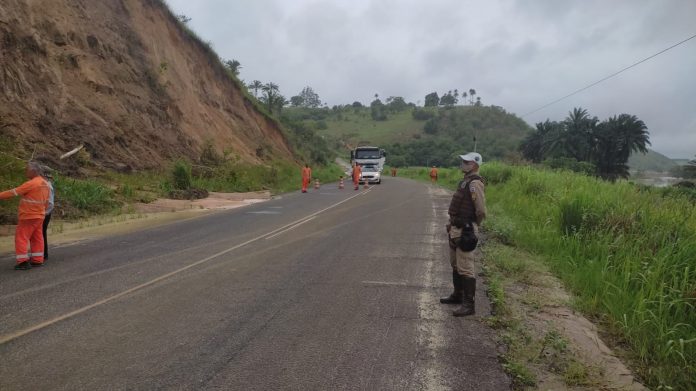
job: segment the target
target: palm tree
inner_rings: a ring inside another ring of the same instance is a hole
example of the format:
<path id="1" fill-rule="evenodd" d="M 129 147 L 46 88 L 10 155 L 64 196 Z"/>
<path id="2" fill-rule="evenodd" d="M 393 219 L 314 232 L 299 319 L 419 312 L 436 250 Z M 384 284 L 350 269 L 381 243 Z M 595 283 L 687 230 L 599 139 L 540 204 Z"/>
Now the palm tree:
<path id="1" fill-rule="evenodd" d="M 277 95 L 276 100 L 275 98 L 274 106 L 276 107 L 278 114 L 281 114 L 282 110 L 283 107 L 286 106 L 289 102 L 285 97 L 281 95 Z"/>
<path id="2" fill-rule="evenodd" d="M 258 98 L 258 90 L 260 90 L 263 86 L 262 82 L 261 82 L 258 80 L 254 80 L 249 84 L 249 88 L 253 90 L 254 90 L 254 97 Z"/>
<path id="3" fill-rule="evenodd" d="M 242 68 L 240 62 L 236 60 L 232 59 L 234 60 L 226 60 L 224 63 L 227 68 L 234 76 L 238 76 L 239 74 L 239 69 Z"/>
<path id="4" fill-rule="evenodd" d="M 528 135 L 521 143 L 520 149 L 524 157 L 532 162 L 539 163 L 550 156 L 555 155 L 562 154 L 563 134 L 559 123 L 547 120 L 536 124 L 536 131 Z"/>
<path id="5" fill-rule="evenodd" d="M 474 89 L 470 89 L 469 92 L 470 100 L 470 104 L 473 105 L 474 101 L 474 97 L 476 94 L 476 90 Z"/>
<path id="6" fill-rule="evenodd" d="M 262 91 L 264 92 L 264 96 L 262 98 L 264 102 L 267 106 L 269 113 L 273 113 L 273 108 L 276 99 L 278 95 L 279 87 L 277 84 L 270 82 L 262 86 Z"/>
<path id="7" fill-rule="evenodd" d="M 594 162 L 597 169 L 597 175 L 605 179 L 613 181 L 619 178 L 627 178 L 629 175 L 627 162 L 632 152 L 648 152 L 647 145 L 650 145 L 649 136 L 646 125 L 634 115 L 622 114 L 610 118 L 600 124 L 596 129 L 595 135 L 596 143 Z"/>
<path id="8" fill-rule="evenodd" d="M 591 161 L 593 154 L 593 149 L 596 145 L 596 128 L 599 121 L 596 117 L 590 117 L 586 109 L 579 108 L 574 108 L 563 122 L 567 134 L 566 149 L 570 156 L 574 158 L 578 161 Z"/>
<path id="9" fill-rule="evenodd" d="M 644 122 L 638 119 L 635 115 L 621 114 L 615 119 L 618 126 L 618 132 L 620 136 L 621 147 L 624 152 L 627 160 L 632 152 L 648 153 L 647 145 L 651 145 L 649 138 L 649 133 Z"/>
<path id="10" fill-rule="evenodd" d="M 464 106 L 466 103 L 466 99 L 468 95 L 466 91 L 463 91 L 461 94 L 462 99 Z"/>

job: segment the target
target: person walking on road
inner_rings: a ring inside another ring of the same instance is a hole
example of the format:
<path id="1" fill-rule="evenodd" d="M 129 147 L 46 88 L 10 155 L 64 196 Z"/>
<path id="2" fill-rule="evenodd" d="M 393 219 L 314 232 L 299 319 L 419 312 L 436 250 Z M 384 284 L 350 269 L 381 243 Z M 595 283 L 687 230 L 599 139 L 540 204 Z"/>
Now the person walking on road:
<path id="1" fill-rule="evenodd" d="M 49 198 L 42 226 L 43 239 L 44 243 L 44 263 L 48 258 L 48 250 L 47 229 L 50 222 L 55 202 L 55 194 L 53 181 L 53 177 L 44 167 L 44 172 L 43 176 L 47 183 L 49 187 Z"/>
<path id="2" fill-rule="evenodd" d="M 306 165 L 302 168 L 302 193 L 306 193 L 312 177 L 312 173 L 311 169 L 308 164 L 304 164 Z"/>
<path id="3" fill-rule="evenodd" d="M 438 175 L 438 168 L 437 170 L 436 166 L 432 166 L 431 171 L 430 169 L 429 175 L 431 179 L 431 183 L 433 184 L 437 183 Z"/>
<path id="4" fill-rule="evenodd" d="M 42 229 L 43 222 L 50 195 L 49 185 L 43 177 L 40 165 L 36 162 L 31 161 L 27 163 L 25 174 L 29 180 L 18 187 L 0 193 L 0 200 L 8 199 L 17 196 L 21 196 L 18 211 L 18 223 L 15 234 L 16 270 L 26 270 L 34 266 L 42 266 L 44 259 L 44 247 Z"/>
<path id="5" fill-rule="evenodd" d="M 459 183 L 451 201 L 448 212 L 450 220 L 446 227 L 448 233 L 450 250 L 450 262 L 452 267 L 453 293 L 446 297 L 439 299 L 442 304 L 462 304 L 459 308 L 452 312 L 454 316 L 466 316 L 475 314 L 475 300 L 476 283 L 475 264 L 480 258 L 480 252 L 477 248 L 479 226 L 486 217 L 486 211 L 483 179 L 479 174 L 479 168 L 482 163 L 482 158 L 480 154 L 473 152 L 460 156 L 461 162 L 460 166 L 464 177 Z"/>
<path id="6" fill-rule="evenodd" d="M 354 190 L 359 190 L 359 183 L 361 175 L 361 168 L 356 162 L 353 167 L 352 176 L 354 186 Z"/>

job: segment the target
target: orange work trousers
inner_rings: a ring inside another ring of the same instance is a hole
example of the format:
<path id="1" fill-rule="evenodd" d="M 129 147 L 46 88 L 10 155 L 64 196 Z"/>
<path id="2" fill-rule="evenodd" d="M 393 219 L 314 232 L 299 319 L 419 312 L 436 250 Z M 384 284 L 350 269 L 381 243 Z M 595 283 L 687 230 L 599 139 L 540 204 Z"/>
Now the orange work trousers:
<path id="1" fill-rule="evenodd" d="M 16 230 L 15 237 L 15 242 L 16 260 L 17 264 L 26 261 L 31 261 L 37 263 L 43 263 L 44 259 L 44 242 L 42 229 L 43 227 L 43 218 L 31 219 L 19 220 Z"/>
<path id="2" fill-rule="evenodd" d="M 306 192 L 310 181 L 310 178 L 302 178 L 302 192 Z"/>

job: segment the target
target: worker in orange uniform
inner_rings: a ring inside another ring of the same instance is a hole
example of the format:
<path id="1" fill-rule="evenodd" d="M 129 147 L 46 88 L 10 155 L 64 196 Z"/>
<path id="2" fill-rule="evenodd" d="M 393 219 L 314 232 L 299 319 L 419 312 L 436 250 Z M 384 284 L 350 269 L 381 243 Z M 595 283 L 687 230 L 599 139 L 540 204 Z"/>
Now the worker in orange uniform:
<path id="1" fill-rule="evenodd" d="M 435 167 L 437 166 L 432 166 L 429 175 L 431 179 L 431 183 L 436 183 L 438 178 L 438 169 Z"/>
<path id="2" fill-rule="evenodd" d="M 397 169 L 396 167 L 392 167 L 391 170 L 391 175 L 392 177 L 396 177 L 397 175 Z"/>
<path id="3" fill-rule="evenodd" d="M 357 190 L 359 189 L 359 183 L 361 175 L 361 167 L 356 163 L 353 167 L 352 176 L 354 185 L 354 189 Z"/>
<path id="4" fill-rule="evenodd" d="M 306 193 L 310 182 L 312 177 L 312 173 L 311 169 L 308 164 L 305 164 L 305 167 L 302 168 L 302 193 Z"/>
<path id="5" fill-rule="evenodd" d="M 0 193 L 0 200 L 7 199 L 17 196 L 21 196 L 18 211 L 18 223 L 15 234 L 16 270 L 25 270 L 43 265 L 44 259 L 44 246 L 42 229 L 46 209 L 48 205 L 50 190 L 49 185 L 42 176 L 41 166 L 36 162 L 27 163 L 25 174 L 29 180 L 18 187 Z M 27 252 L 30 247 L 32 252 Z"/>

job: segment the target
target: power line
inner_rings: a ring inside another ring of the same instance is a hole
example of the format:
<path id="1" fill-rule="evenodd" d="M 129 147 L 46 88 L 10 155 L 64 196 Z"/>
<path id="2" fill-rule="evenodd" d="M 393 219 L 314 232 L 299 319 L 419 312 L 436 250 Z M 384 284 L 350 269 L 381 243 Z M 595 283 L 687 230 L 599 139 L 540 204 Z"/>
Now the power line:
<path id="1" fill-rule="evenodd" d="M 690 40 L 696 38 L 696 34 L 667 48 L 646 58 L 635 63 L 612 74 L 587 86 L 577 90 L 567 95 L 553 101 L 547 104 L 527 113 L 521 116 L 522 118 L 539 111 L 556 103 L 569 97 L 588 89 L 621 73 L 640 64 L 661 54 Z"/>

